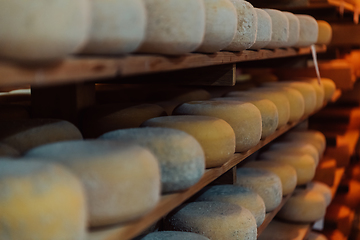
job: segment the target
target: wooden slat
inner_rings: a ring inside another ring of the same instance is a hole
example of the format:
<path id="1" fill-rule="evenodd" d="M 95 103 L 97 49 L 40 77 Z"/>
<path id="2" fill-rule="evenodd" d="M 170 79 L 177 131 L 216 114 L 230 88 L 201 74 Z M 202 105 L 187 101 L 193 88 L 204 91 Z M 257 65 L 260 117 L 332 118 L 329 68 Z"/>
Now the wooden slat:
<path id="1" fill-rule="evenodd" d="M 340 184 L 342 178 L 345 172 L 345 168 L 340 168 L 336 169 L 334 183 L 332 187 L 331 185 L 332 198 L 333 196 L 333 199 L 336 194 L 338 188 Z"/>
<path id="2" fill-rule="evenodd" d="M 277 49 L 273 50 L 263 49 L 257 51 L 247 50 L 240 52 L 219 52 L 212 54 L 208 54 L 192 53 L 174 57 L 151 55 L 131 55 L 123 57 L 96 57 L 92 56 L 80 57 L 70 57 L 62 61 L 49 66 L 33 67 L 26 67 L 9 62 L 0 61 L 0 85 L 3 87 L 14 86 L 26 84 L 39 85 L 45 85 L 69 83 L 98 80 L 103 78 L 124 77 L 178 70 L 193 68 L 210 66 L 248 61 L 287 57 L 310 54 L 310 48 L 302 48 L 298 49 L 290 48 L 285 49 Z M 317 52 L 326 52 L 326 46 L 317 46 Z"/>

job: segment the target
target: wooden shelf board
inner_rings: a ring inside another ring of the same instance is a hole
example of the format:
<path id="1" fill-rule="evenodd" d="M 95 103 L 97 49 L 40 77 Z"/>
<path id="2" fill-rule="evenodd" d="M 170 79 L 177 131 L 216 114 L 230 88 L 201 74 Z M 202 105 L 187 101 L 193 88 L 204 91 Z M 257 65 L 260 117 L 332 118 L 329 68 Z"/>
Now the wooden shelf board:
<path id="1" fill-rule="evenodd" d="M 108 57 L 80 56 L 70 57 L 60 62 L 51 65 L 38 67 L 34 66 L 30 67 L 21 66 L 11 62 L 0 61 L 0 85 L 4 87 L 15 86 L 27 84 L 36 85 L 41 85 L 62 84 L 89 81 L 93 81 L 101 79 L 107 79 L 117 77 L 125 77 L 142 75 L 146 74 L 203 67 L 249 61 L 306 55 L 311 53 L 310 48 L 303 48 L 297 49 L 291 48 L 268 50 L 270 49 L 253 50 L 247 50 L 240 52 L 219 52 L 211 54 L 192 53 L 174 57 L 155 55 L 132 55 L 121 57 Z M 316 47 L 318 52 L 326 52 L 326 46 L 320 45 Z"/>
<path id="2" fill-rule="evenodd" d="M 355 8 L 353 7 L 355 6 L 342 0 L 327 0 L 329 5 L 337 7 L 341 8 L 339 7 L 343 6 L 344 10 L 345 10 L 349 11 L 354 12 Z"/>
<path id="3" fill-rule="evenodd" d="M 333 199 L 335 195 L 340 184 L 342 178 L 345 172 L 345 168 L 337 168 L 335 173 L 335 177 L 333 186 L 331 186 L 332 197 Z"/>

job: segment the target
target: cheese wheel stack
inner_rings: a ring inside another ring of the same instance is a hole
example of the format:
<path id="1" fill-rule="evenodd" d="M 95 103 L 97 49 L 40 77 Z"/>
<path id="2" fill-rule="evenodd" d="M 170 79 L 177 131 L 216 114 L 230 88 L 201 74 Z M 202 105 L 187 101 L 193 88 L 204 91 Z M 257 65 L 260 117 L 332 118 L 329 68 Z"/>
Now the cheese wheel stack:
<path id="1" fill-rule="evenodd" d="M 283 47 L 288 42 L 289 36 L 289 21 L 287 17 L 286 17 L 284 13 L 278 10 L 270 9 L 263 9 L 270 15 L 272 22 L 272 32 L 271 41 L 264 47 L 267 48 L 276 48 Z"/>
<path id="2" fill-rule="evenodd" d="M 289 22 L 289 37 L 287 41 L 283 46 L 284 47 L 291 47 L 295 45 L 299 40 L 300 32 L 300 22 L 298 18 L 293 14 L 289 12 L 282 12 L 287 18 Z"/>
<path id="3" fill-rule="evenodd" d="M 34 239 L 43 240 L 52 239 L 57 240 L 72 239 L 85 240 L 86 234 L 87 215 L 86 210 L 86 201 L 82 184 L 76 177 L 63 167 L 53 164 L 36 161 L 26 161 L 22 160 L 14 161 L 10 159 L 0 158 L 0 201 L 1 222 L 0 235 L 2 239 Z"/>
<path id="4" fill-rule="evenodd" d="M 257 8 L 255 8 L 256 13 L 258 22 L 257 23 L 257 32 L 256 39 L 255 43 L 251 46 L 251 49 L 259 49 L 263 48 L 271 41 L 272 31 L 272 23 L 270 15 L 265 11 L 261 9 Z"/>
<path id="5" fill-rule="evenodd" d="M 318 24 L 315 18 L 312 17 L 312 16 L 300 14 L 295 14 L 298 19 L 299 19 L 300 25 L 300 31 L 299 40 L 295 45 L 295 47 L 307 47 L 311 45 L 316 43 L 318 38 Z"/>
<path id="6" fill-rule="evenodd" d="M 80 180 L 85 189 L 87 199 L 89 222 L 90 226 L 100 226 L 133 220 L 143 215 L 151 210 L 157 203 L 160 197 L 160 173 L 158 161 L 150 151 L 137 145 L 124 142 L 108 141 L 91 140 L 87 141 L 67 141 L 45 145 L 32 149 L 24 157 L 40 159 L 43 161 L 53 162 L 64 165 L 72 171 Z"/>
<path id="7" fill-rule="evenodd" d="M 204 152 L 200 144 L 194 137 L 187 133 L 176 129 L 156 127 L 149 127 L 145 128 L 136 128 L 116 130 L 100 136 L 101 139 L 116 141 L 121 141 L 132 142 L 147 148 L 152 152 L 159 162 L 161 170 L 161 174 L 162 192 L 165 193 L 185 190 L 198 182 L 204 173 L 205 169 L 205 157 Z"/>

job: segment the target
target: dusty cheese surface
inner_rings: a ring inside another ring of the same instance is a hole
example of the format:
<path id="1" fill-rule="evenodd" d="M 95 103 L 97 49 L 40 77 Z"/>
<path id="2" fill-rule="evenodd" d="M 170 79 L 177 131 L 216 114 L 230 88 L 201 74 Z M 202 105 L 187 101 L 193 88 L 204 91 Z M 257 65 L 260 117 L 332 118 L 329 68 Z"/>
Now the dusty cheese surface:
<path id="1" fill-rule="evenodd" d="M 256 240 L 257 236 L 257 228 L 255 219 L 249 210 L 230 203 L 216 202 L 192 202 L 181 206 L 172 214 L 169 215 L 165 221 L 165 229 L 169 230 L 184 231 L 198 233 L 207 237 L 212 240 L 221 240 L 225 239 L 232 240 Z"/>
<path id="2" fill-rule="evenodd" d="M 204 151 L 206 164 L 206 168 L 219 167 L 221 166 L 232 157 L 235 151 L 235 134 L 231 126 L 225 121 L 218 118 L 206 116 L 190 116 L 188 115 L 184 116 L 178 115 L 180 116 L 169 116 L 153 118 L 146 121 L 141 125 L 144 127 L 162 127 L 178 129 L 192 135 L 200 144 Z"/>
<path id="3" fill-rule="evenodd" d="M 36 161 L 26 161 L 22 160 L 14 161 L 10 159 L 0 158 L 0 207 L 1 217 L 0 238 L 3 239 L 54 240 L 85 240 L 87 220 L 86 201 L 82 185 L 78 179 L 66 169 L 58 165 Z"/>
<path id="4" fill-rule="evenodd" d="M 321 182 L 315 181 L 313 181 L 307 184 L 307 189 L 315 191 L 320 193 L 323 194 L 324 198 L 326 202 L 326 206 L 329 206 L 331 202 L 333 197 L 332 198 L 332 193 L 331 188 L 327 185 Z"/>
<path id="5" fill-rule="evenodd" d="M 271 41 L 272 31 L 272 23 L 270 15 L 265 11 L 261 9 L 257 8 L 255 8 L 255 9 L 257 16 L 258 21 L 257 26 L 257 31 L 256 40 L 254 44 L 252 45 L 251 49 L 259 49 L 263 48 Z"/>
<path id="6" fill-rule="evenodd" d="M 298 41 L 300 36 L 300 22 L 298 18 L 292 13 L 288 12 L 282 12 L 287 18 L 289 21 L 289 36 L 288 40 L 284 45 L 284 47 L 291 47 L 295 45 Z"/>
<path id="7" fill-rule="evenodd" d="M 89 226 L 101 226 L 116 223 L 131 221 L 143 215 L 151 210 L 157 203 L 160 197 L 160 174 L 159 165 L 156 159 L 150 151 L 137 145 L 124 142 L 93 140 L 86 141 L 68 141 L 45 145 L 33 149 L 27 153 L 25 157 L 42 159 L 43 161 L 54 162 L 64 165 L 74 173 L 81 181 L 84 186 L 88 203 Z"/>
<path id="8" fill-rule="evenodd" d="M 300 14 L 295 14 L 298 18 L 300 22 L 300 31 L 299 40 L 295 45 L 294 47 L 307 47 L 311 45 L 316 43 L 318 38 L 318 25 L 315 18 L 312 17 L 312 16 Z"/>
<path id="9" fill-rule="evenodd" d="M 264 9 L 270 16 L 272 20 L 272 34 L 271 41 L 264 47 L 267 48 L 275 48 L 284 47 L 288 41 L 289 35 L 289 21 L 285 14 L 278 10 L 272 9 Z"/>
<path id="10" fill-rule="evenodd" d="M 317 78 L 310 78 L 308 79 L 304 79 L 304 81 L 309 83 L 314 87 L 316 94 L 316 106 L 315 110 L 318 110 L 322 108 L 324 103 L 325 96 L 325 92 L 324 87 L 321 81 L 319 85 L 319 83 Z"/>
<path id="11" fill-rule="evenodd" d="M 216 117 L 224 120 L 232 127 L 235 133 L 236 141 L 236 152 L 241 152 L 246 151 L 258 144 L 260 140 L 262 131 L 261 113 L 256 106 L 250 103 L 235 101 L 193 101 L 191 102 L 185 103 L 177 107 L 174 111 L 174 115 L 199 115 Z"/>
<path id="12" fill-rule="evenodd" d="M 194 137 L 187 133 L 176 129 L 156 127 L 146 127 L 144 128 L 136 128 L 117 130 L 110 132 L 100 136 L 100 139 L 131 142 L 142 146 L 150 150 L 158 160 L 161 170 L 161 174 L 162 192 L 164 193 L 180 191 L 188 188 L 198 182 L 204 173 L 205 169 L 205 154 L 199 142 Z"/>
<path id="13" fill-rule="evenodd" d="M 319 153 L 319 159 L 321 158 L 325 150 L 326 146 L 326 139 L 324 134 L 319 131 L 313 130 L 300 131 L 298 130 L 293 130 L 284 135 L 282 139 L 286 141 L 295 142 L 311 143 L 318 151 Z"/>

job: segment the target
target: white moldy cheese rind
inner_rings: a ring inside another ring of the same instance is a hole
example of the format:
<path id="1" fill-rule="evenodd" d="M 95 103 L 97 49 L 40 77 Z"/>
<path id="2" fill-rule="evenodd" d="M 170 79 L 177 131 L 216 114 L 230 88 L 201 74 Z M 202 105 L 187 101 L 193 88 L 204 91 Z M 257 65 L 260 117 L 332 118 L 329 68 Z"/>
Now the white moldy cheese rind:
<path id="1" fill-rule="evenodd" d="M 272 34 L 271 41 L 264 47 L 267 48 L 276 48 L 283 47 L 287 43 L 289 36 L 289 21 L 287 17 L 281 11 L 272 9 L 264 9 L 270 16 L 272 20 Z"/>
<path id="2" fill-rule="evenodd" d="M 307 187 L 306 189 L 315 191 L 321 193 L 324 197 L 326 204 L 326 206 L 329 206 L 332 200 L 332 193 L 331 188 L 327 185 L 321 182 L 315 181 L 308 183 Z"/>
<path id="3" fill-rule="evenodd" d="M 78 140 L 83 138 L 80 132 L 72 123 L 65 121 L 61 120 L 47 119 L 28 119 L 26 120 L 22 120 L 2 121 L 0 128 L 0 142 L 8 145 L 23 153 L 33 148 L 44 144 L 68 140 Z"/>
<path id="4" fill-rule="evenodd" d="M 206 25 L 204 38 L 202 43 L 200 47 L 195 50 L 198 52 L 204 52 L 208 53 L 217 52 L 227 47 L 232 41 L 235 35 L 237 28 L 237 14 L 236 10 L 234 6 L 230 0 L 204 0 L 205 7 L 206 21 Z"/>
<path id="5" fill-rule="evenodd" d="M 156 159 L 150 151 L 137 145 L 124 142 L 92 140 L 86 141 L 69 141 L 49 144 L 35 148 L 28 152 L 24 157 L 41 159 L 43 161 L 55 162 L 65 166 L 80 179 L 85 189 L 88 204 L 89 226 L 101 226 L 116 223 L 121 223 L 133 220 L 149 212 L 157 203 L 160 197 L 160 174 L 159 165 Z"/>
<path id="6" fill-rule="evenodd" d="M 230 45 L 225 48 L 225 50 L 232 51 L 240 51 L 251 48 L 251 46 L 255 43 L 257 32 L 257 15 L 255 10 L 253 6 L 249 2 L 242 0 L 230 0 L 234 5 L 236 9 L 237 13 L 238 20 L 237 25 L 237 30 L 234 38 Z"/>
<path id="7" fill-rule="evenodd" d="M 171 231 L 160 231 L 156 232 L 153 232 L 143 237 L 136 238 L 133 240 L 210 240 L 210 239 L 202 235 L 189 232 Z"/>
<path id="8" fill-rule="evenodd" d="M 280 178 L 274 173 L 268 170 L 243 167 L 237 169 L 237 179 L 235 185 L 243 187 L 248 188 L 260 195 L 260 196 L 264 201 L 267 213 L 275 209 L 281 203 L 283 194 L 282 191 L 282 184 Z"/>
<path id="9" fill-rule="evenodd" d="M 295 45 L 298 42 L 300 34 L 300 22 L 298 18 L 293 14 L 289 12 L 281 12 L 288 18 L 289 22 L 289 37 L 287 43 L 282 46 L 285 47 L 291 47 Z"/>
<path id="10" fill-rule="evenodd" d="M 264 222 L 265 216 L 266 211 L 264 202 L 262 198 L 255 192 L 247 188 L 232 185 L 228 184 L 229 185 L 219 185 L 208 187 L 195 201 L 209 201 L 226 202 L 234 204 L 247 209 L 252 213 L 256 221 L 258 227 Z"/>
<path id="11" fill-rule="evenodd" d="M 237 240 L 241 239 L 248 240 L 256 240 L 257 236 L 257 231 L 256 222 L 253 216 L 249 210 L 230 203 L 216 202 L 192 202 L 181 206 L 174 213 L 169 215 L 165 221 L 165 229 L 168 230 L 184 231 L 202 234 L 212 240 Z"/>
<path id="12" fill-rule="evenodd" d="M 309 223 L 317 221 L 325 216 L 326 208 L 326 203 L 324 198 L 322 194 L 312 190 L 301 189 L 297 189 L 294 193 L 278 213 L 276 216 L 284 220 L 290 221 L 297 222 Z"/>
<path id="13" fill-rule="evenodd" d="M 255 146 L 260 141 L 262 129 L 261 114 L 257 107 L 250 103 L 235 101 L 192 101 L 181 105 L 174 110 L 174 115 L 199 115 L 216 117 L 224 120 L 234 129 L 236 140 L 236 152 L 241 152 L 246 151 Z"/>
<path id="14" fill-rule="evenodd" d="M 89 22 L 90 14 L 89 1 L 85 0 L 65 0 L 61 1 L 53 0 L 24 1 L 18 0 L 0 0 L 0 57 L 23 61 L 45 61 L 58 60 L 78 51 L 83 45 L 87 39 L 89 30 L 90 20 Z"/>
<path id="15" fill-rule="evenodd" d="M 205 169 L 205 157 L 204 152 L 200 144 L 194 137 L 187 133 L 176 129 L 155 127 L 147 127 L 145 128 L 137 128 L 117 130 L 109 132 L 99 137 L 102 139 L 118 141 L 119 140 L 128 142 L 132 142 L 147 148 L 151 151 L 158 160 L 161 170 L 161 174 L 162 192 L 164 193 L 185 190 L 198 182 L 204 173 Z"/>
<path id="16" fill-rule="evenodd" d="M 317 42 L 318 34 L 318 25 L 315 19 L 311 16 L 307 15 L 295 14 L 298 18 L 300 22 L 300 30 L 299 41 L 293 46 L 296 47 L 307 47 Z"/>
<path id="17" fill-rule="evenodd" d="M 203 0 L 143 0 L 147 11 L 147 24 L 145 38 L 141 46 L 137 51 L 147 53 L 156 53 L 174 55 L 189 53 L 197 49 L 202 43 L 205 32 L 205 8 Z"/>
<path id="18" fill-rule="evenodd" d="M 233 156 L 235 151 L 235 134 L 231 126 L 225 121 L 218 118 L 206 116 L 166 116 L 164 117 L 160 117 L 149 119 L 142 124 L 143 127 L 162 127 L 178 129 L 192 135 L 200 144 L 204 150 L 206 163 L 206 168 L 219 167 L 221 166 Z"/>
<path id="19" fill-rule="evenodd" d="M 252 45 L 251 49 L 259 49 L 263 48 L 271 41 L 272 31 L 272 23 L 271 18 L 267 12 L 261 9 L 257 8 L 255 8 L 255 9 L 257 16 L 258 21 L 257 26 L 257 31 L 256 40 L 254 44 Z"/>
<path id="20" fill-rule="evenodd" d="M 53 164 L 36 161 L 15 160 L 4 158 L 0 158 L 0 208 L 1 216 L 0 239 L 24 239 L 49 240 L 47 239 L 60 240 L 68 239 L 75 240 L 85 240 L 87 219 L 86 208 L 86 200 L 82 185 L 79 180 L 63 167 Z"/>
<path id="21" fill-rule="evenodd" d="M 146 13 L 144 5 L 141 0 L 109 0 L 105 1 L 101 0 L 91 0 L 90 2 L 92 11 L 91 28 L 89 38 L 87 43 L 82 51 L 83 53 L 92 54 L 123 54 L 132 52 L 136 50 L 144 39 L 146 24 Z"/>
<path id="22" fill-rule="evenodd" d="M 326 45 L 330 43 L 332 38 L 332 30 L 331 26 L 328 22 L 321 20 L 317 20 L 318 28 L 318 33 L 317 44 L 324 44 Z"/>

